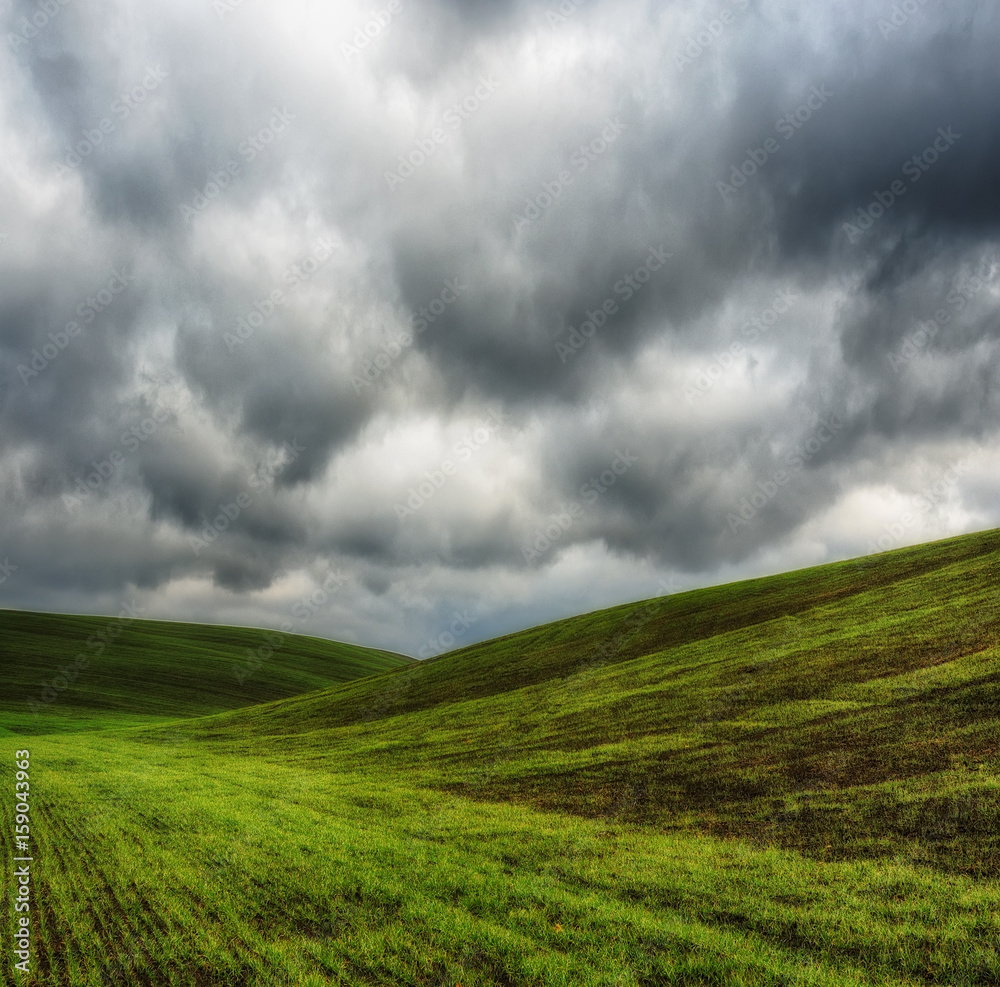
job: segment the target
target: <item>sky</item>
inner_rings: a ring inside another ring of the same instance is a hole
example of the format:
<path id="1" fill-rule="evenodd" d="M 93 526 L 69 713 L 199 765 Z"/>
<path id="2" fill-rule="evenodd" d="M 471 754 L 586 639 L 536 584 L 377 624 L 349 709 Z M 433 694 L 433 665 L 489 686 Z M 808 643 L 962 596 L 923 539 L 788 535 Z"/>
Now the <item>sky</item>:
<path id="1" fill-rule="evenodd" d="M 631 600 L 841 559 L 1000 525 L 1000 319 L 1000 117 L 1000 13 L 992 2 L 913 0 L 642 2 L 638 0 L 337 0 L 102 0 L 8 0 L 0 5 L 4 42 L 0 79 L 0 607 L 200 621 L 286 629 L 426 656 L 523 627 Z"/>

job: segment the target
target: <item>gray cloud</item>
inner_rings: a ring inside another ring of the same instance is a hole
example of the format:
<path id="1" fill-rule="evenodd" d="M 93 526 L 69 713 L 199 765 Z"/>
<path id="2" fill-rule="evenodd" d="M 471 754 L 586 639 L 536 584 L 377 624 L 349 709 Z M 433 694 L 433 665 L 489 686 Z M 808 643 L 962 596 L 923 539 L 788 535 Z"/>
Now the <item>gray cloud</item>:
<path id="1" fill-rule="evenodd" d="M 867 552 L 902 509 L 957 462 L 963 470 L 906 531 L 910 541 L 996 524 L 998 223 L 997 12 L 980 2 L 904 7 L 879 0 L 853 0 L 818 10 L 780 0 L 704 6 L 596 0 L 575 4 L 400 1 L 386 17 L 369 5 L 225 5 L 68 6 L 32 31 L 33 4 L 15 3 L 4 26 L 11 55 L 0 76 L 7 198 L 0 208 L 0 551 L 18 566 L 0 583 L 0 605 L 107 613 L 135 593 L 154 616 L 276 624 L 334 569 L 346 573 L 344 588 L 301 629 L 413 652 L 441 637 L 459 611 L 476 615 L 463 640 L 654 592 L 665 578 L 690 586 Z"/>

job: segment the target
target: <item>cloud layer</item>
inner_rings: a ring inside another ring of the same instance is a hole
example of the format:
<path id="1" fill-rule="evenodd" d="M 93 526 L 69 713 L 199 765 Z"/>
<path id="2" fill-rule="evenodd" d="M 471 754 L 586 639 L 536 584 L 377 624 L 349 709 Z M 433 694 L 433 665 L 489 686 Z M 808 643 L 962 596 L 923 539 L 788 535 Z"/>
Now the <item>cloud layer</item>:
<path id="1" fill-rule="evenodd" d="M 569 613 L 677 588 L 803 565 L 997 524 L 1000 322 L 998 12 L 988 3 L 850 0 L 820 8 L 789 2 L 725 0 L 700 6 L 625 1 L 344 4 L 114 0 L 97 11 L 77 3 L 5 5 L 6 56 L 0 63 L 4 196 L 0 218 L 0 606 L 110 613 L 134 597 L 151 616 L 277 626 L 307 600 L 303 632 L 426 653 Z"/>

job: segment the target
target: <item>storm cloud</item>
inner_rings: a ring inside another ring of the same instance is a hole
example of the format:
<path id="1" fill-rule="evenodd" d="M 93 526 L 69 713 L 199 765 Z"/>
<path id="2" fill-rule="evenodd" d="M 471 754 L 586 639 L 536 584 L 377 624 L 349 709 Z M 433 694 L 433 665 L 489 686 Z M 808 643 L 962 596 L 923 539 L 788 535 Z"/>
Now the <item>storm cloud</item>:
<path id="1" fill-rule="evenodd" d="M 544 620 L 670 590 L 843 558 L 997 524 L 1000 345 L 999 12 L 984 1 L 850 0 L 824 7 L 776 0 L 717 0 L 699 5 L 612 0 L 340 3 L 205 0 L 18 3 L 3 5 L 6 53 L 0 64 L 3 196 L 0 214 L 0 606 L 110 614 L 132 599 L 148 616 L 270 626 L 307 611 L 299 630 L 423 655 Z"/>

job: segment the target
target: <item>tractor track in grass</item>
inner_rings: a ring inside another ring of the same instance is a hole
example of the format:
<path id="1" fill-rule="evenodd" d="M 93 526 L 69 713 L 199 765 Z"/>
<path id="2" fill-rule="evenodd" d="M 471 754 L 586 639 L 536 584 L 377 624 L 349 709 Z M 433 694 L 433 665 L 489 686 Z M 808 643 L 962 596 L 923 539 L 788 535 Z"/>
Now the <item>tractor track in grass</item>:
<path id="1" fill-rule="evenodd" d="M 216 971 L 200 966 L 192 970 L 171 959 L 170 926 L 137 885 L 133 890 L 135 909 L 129 910 L 105 869 L 100 866 L 93 851 L 76 840 L 72 860 L 52 842 L 51 852 L 59 870 L 68 880 L 77 876 L 90 893 L 76 899 L 93 919 L 105 950 L 99 973 L 101 977 L 118 976 L 110 983 L 125 983 L 139 987 L 162 987 L 193 976 L 192 983 L 209 987 L 250 982 L 255 970 L 253 962 L 269 967 L 270 961 L 251 945 L 238 927 L 247 925 L 243 920 L 226 925 L 220 915 L 212 920 L 228 937 L 227 948 L 236 971 Z M 196 920 L 199 912 L 207 917 L 218 908 L 199 894 L 196 885 L 183 887 L 183 897 L 191 906 L 191 919 Z M 73 840 L 72 828 L 58 813 L 46 813 L 51 834 Z M 126 833 L 143 853 L 148 849 L 135 833 Z M 119 947 L 113 931 L 116 927 L 125 933 Z M 185 930 L 191 923 L 180 917 L 176 924 Z M 121 979 L 121 971 L 127 971 L 127 979 Z M 49 919 L 57 923 L 53 912 Z M 135 962 L 140 956 L 143 964 Z"/>
<path id="2" fill-rule="evenodd" d="M 157 927 L 155 914 L 149 914 L 153 922 L 142 926 L 129 912 L 118 896 L 105 871 L 97 862 L 94 853 L 74 833 L 69 823 L 55 810 L 48 808 L 41 812 L 54 836 L 61 837 L 74 848 L 72 859 L 61 840 L 53 839 L 48 849 L 68 883 L 72 882 L 87 890 L 76 898 L 92 918 L 98 932 L 102 934 L 101 943 L 105 953 L 103 966 L 116 964 L 131 968 L 143 978 L 135 982 L 144 987 L 156 987 L 169 981 L 151 979 L 146 972 L 135 968 L 134 963 L 122 964 L 123 957 L 134 961 L 136 954 L 134 950 L 124 955 L 114 947 L 115 939 L 112 929 L 124 929 L 133 943 L 137 943 L 148 966 L 155 971 L 159 965 L 146 946 L 145 930 L 154 930 L 161 935 L 166 930 Z M 73 877 L 84 877 L 84 880 L 73 881 Z"/>
<path id="3" fill-rule="evenodd" d="M 141 971 L 143 978 L 120 981 L 143 987 L 159 987 L 180 981 L 185 984 L 190 975 L 206 987 L 244 982 L 239 978 L 254 977 L 254 963 L 268 968 L 271 963 L 248 938 L 254 931 L 243 916 L 228 924 L 221 912 L 225 900 L 207 898 L 201 893 L 206 886 L 193 879 L 172 886 L 173 907 L 165 901 L 155 907 L 138 884 L 122 888 L 98 861 L 98 854 L 113 843 L 99 834 L 95 845 L 93 832 L 85 825 L 77 827 L 71 817 L 84 811 L 76 788 L 54 793 L 53 803 L 40 816 L 48 833 L 41 832 L 43 846 L 51 844 L 52 855 L 61 874 L 70 882 L 75 874 L 90 892 L 86 899 L 77 897 L 93 920 L 104 944 L 111 950 L 101 974 L 129 968 L 140 954 L 147 968 Z M 172 958 L 171 932 L 186 931 L 206 917 L 225 936 L 233 967 L 225 974 L 199 968 L 180 967 Z M 119 841 L 129 843 L 141 858 L 161 853 L 160 842 L 147 839 L 141 823 L 154 817 L 132 809 L 138 792 L 133 790 L 128 806 L 118 804 L 106 818 L 126 824 L 116 831 Z M 113 928 L 122 928 L 141 951 L 129 951 L 124 941 L 119 949 L 114 948 Z M 171 832 L 170 827 L 159 821 L 158 832 Z M 159 912 L 165 908 L 174 918 L 169 922 Z M 196 868 L 198 859 L 185 854 L 185 858 Z"/>

